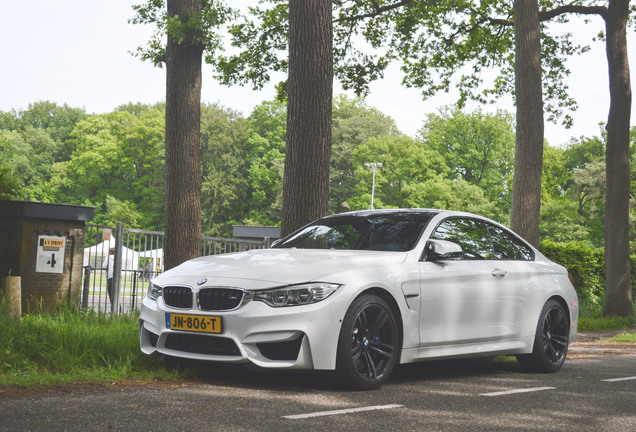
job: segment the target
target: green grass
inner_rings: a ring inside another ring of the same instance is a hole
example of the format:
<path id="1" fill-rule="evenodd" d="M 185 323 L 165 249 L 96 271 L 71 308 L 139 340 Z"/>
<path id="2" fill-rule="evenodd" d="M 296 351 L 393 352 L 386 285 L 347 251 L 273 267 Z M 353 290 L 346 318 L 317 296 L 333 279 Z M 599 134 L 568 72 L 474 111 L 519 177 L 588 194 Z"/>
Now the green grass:
<path id="1" fill-rule="evenodd" d="M 578 332 L 597 332 L 613 330 L 619 330 L 636 329 L 636 301 L 634 304 L 634 314 L 630 317 L 607 316 L 605 317 L 602 316 L 603 310 L 603 305 L 599 303 L 593 304 L 581 304 L 581 308 L 578 323 Z"/>
<path id="2" fill-rule="evenodd" d="M 0 306 L 0 386 L 15 385 L 23 386 L 69 382 L 158 379 L 171 379 L 182 375 L 183 371 L 169 368 L 140 352 L 138 336 L 138 314 L 121 315 L 113 319 L 91 311 L 82 311 L 71 305 L 60 309 L 54 313 L 28 313 L 24 315 L 21 323 L 9 319 L 5 303 Z"/>
<path id="3" fill-rule="evenodd" d="M 610 341 L 620 342 L 625 343 L 636 343 L 636 333 L 630 333 L 624 332 L 610 339 Z"/>
<path id="4" fill-rule="evenodd" d="M 634 316 L 630 317 L 625 317 L 609 316 L 607 317 L 585 317 L 579 318 L 578 327 L 578 332 L 599 332 L 613 330 L 624 330 L 636 328 L 636 319 Z"/>

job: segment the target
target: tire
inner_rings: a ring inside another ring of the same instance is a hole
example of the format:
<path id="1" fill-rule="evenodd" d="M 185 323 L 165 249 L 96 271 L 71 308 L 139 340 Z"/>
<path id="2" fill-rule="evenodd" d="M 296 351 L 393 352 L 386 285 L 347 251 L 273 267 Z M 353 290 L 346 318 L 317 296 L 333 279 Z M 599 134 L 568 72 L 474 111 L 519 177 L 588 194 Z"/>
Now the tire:
<path id="1" fill-rule="evenodd" d="M 564 363 L 567 353 L 569 342 L 569 319 L 562 305 L 557 300 L 549 300 L 544 306 L 541 312 L 537 326 L 533 348 L 533 352 L 529 354 L 517 355 L 517 361 L 523 369 L 533 372 L 550 373 L 558 371 Z"/>
<path id="2" fill-rule="evenodd" d="M 338 341 L 336 368 L 337 375 L 347 388 L 359 390 L 370 390 L 377 389 L 388 380 L 396 364 L 399 353 L 398 333 L 396 321 L 392 310 L 384 300 L 374 295 L 363 295 L 355 300 L 348 309 L 342 324 Z"/>

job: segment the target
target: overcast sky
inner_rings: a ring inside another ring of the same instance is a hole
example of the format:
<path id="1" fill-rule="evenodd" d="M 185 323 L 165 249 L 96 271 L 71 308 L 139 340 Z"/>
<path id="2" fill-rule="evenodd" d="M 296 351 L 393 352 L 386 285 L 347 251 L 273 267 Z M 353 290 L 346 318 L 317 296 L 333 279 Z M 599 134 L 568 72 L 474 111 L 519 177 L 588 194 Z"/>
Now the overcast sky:
<path id="1" fill-rule="evenodd" d="M 165 99 L 165 71 L 133 57 L 128 53 L 148 40 L 152 27 L 127 24 L 133 13 L 130 5 L 137 2 L 122 0 L 19 0 L 3 2 L 1 9 L 0 48 L 0 111 L 26 109 L 30 103 L 47 100 L 76 107 L 83 107 L 88 113 L 103 113 L 129 102 L 155 103 Z M 575 122 L 573 129 L 547 123 L 545 135 L 551 145 L 562 145 L 572 137 L 599 135 L 599 122 L 606 122 L 609 104 L 606 57 L 603 43 L 596 43 L 590 52 L 569 62 L 572 73 L 569 82 L 571 93 L 579 104 L 579 110 L 573 114 Z M 400 85 L 401 77 L 396 65 L 382 81 L 372 84 L 367 103 L 393 118 L 402 132 L 414 137 L 427 114 L 437 111 L 438 107 L 455 102 L 452 95 L 442 94 L 424 103 L 418 89 L 407 89 Z M 223 87 L 214 81 L 211 69 L 204 67 L 202 101 L 222 105 L 248 115 L 254 106 L 275 96 L 273 86 L 258 92 L 248 87 Z M 588 39 L 603 28 L 603 20 L 594 17 L 591 24 L 571 23 L 569 31 Z M 498 107 L 514 112 L 509 96 L 487 111 Z M 630 34 L 630 47 L 633 53 L 636 39 Z M 476 109 L 479 105 L 469 105 L 468 109 Z"/>

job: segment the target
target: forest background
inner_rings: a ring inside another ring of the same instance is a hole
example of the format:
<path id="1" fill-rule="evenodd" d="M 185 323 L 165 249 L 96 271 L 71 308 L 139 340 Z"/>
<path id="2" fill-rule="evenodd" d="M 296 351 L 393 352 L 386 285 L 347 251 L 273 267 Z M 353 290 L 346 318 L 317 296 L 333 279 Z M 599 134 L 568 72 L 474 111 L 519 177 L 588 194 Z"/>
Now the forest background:
<path id="1" fill-rule="evenodd" d="M 480 110 L 466 112 L 449 105 L 427 116 L 414 139 L 400 132 L 393 119 L 361 100 L 341 95 L 333 100 L 333 148 L 331 164 L 330 213 L 371 208 L 372 173 L 364 163 L 381 162 L 384 166 L 376 172 L 374 208 L 420 207 L 459 210 L 482 214 L 508 226 L 515 140 L 515 115 L 503 110 L 488 114 Z M 31 104 L 26 110 L 0 111 L 0 198 L 94 206 L 96 210 L 95 224 L 112 225 L 119 220 L 127 227 L 162 231 L 165 208 L 165 105 L 128 103 L 107 114 L 89 114 L 83 109 L 44 101 Z M 205 235 L 230 237 L 235 224 L 280 225 L 286 126 L 286 102 L 264 100 L 247 117 L 217 104 L 201 105 L 202 230 Z M 598 136 L 573 138 L 565 148 L 544 145 L 540 232 L 543 250 L 554 249 L 555 244 L 568 244 L 559 250 L 586 250 L 587 257 L 602 254 L 605 177 L 605 136 L 602 127 Z M 599 303 L 603 293 L 602 278 L 587 289 Z M 636 255 L 636 240 L 633 236 L 636 210 L 631 206 L 631 253 Z M 635 128 L 630 142 L 632 173 L 636 172 Z"/>

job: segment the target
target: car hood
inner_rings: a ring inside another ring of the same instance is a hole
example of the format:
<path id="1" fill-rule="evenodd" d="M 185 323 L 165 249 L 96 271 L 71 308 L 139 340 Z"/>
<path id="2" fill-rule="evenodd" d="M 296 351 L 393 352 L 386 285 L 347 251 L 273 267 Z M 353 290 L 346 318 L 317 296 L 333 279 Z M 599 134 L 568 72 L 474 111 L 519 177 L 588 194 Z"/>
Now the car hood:
<path id="1" fill-rule="evenodd" d="M 186 262 L 160 275 L 154 282 L 160 285 L 170 284 L 240 286 L 252 289 L 261 289 L 284 285 L 314 281 L 329 282 L 338 273 L 353 271 L 360 272 L 367 268 L 397 264 L 403 262 L 408 253 L 402 252 L 295 249 L 281 249 L 252 250 L 244 252 L 201 257 Z"/>

